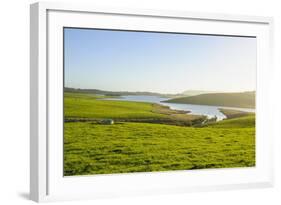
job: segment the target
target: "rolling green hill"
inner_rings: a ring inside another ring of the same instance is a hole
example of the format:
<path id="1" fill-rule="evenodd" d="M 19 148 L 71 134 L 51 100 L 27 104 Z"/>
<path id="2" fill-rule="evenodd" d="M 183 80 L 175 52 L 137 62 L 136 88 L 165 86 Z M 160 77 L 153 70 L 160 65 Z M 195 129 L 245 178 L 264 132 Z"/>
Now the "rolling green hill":
<path id="1" fill-rule="evenodd" d="M 254 91 L 250 92 L 232 93 L 214 93 L 202 94 L 195 96 L 176 98 L 165 101 L 163 102 L 174 103 L 193 104 L 206 105 L 227 106 L 232 107 L 251 108 L 255 108 L 255 92 Z"/>

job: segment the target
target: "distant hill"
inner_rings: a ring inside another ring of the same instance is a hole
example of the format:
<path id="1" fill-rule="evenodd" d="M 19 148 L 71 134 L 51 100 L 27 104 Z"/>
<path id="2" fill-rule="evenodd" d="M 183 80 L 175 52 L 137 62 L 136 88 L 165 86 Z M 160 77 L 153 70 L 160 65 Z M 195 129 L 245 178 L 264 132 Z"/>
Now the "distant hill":
<path id="1" fill-rule="evenodd" d="M 213 93 L 217 93 L 217 91 L 211 91 L 197 90 L 187 90 L 185 91 L 181 92 L 183 93 L 179 93 L 184 96 L 193 96 L 202 94 Z"/>
<path id="2" fill-rule="evenodd" d="M 188 104 L 209 105 L 222 106 L 234 107 L 249 108 L 255 108 L 255 92 L 253 91 L 251 92 L 230 93 L 214 93 L 202 94 L 194 96 L 185 97 L 175 98 L 165 101 L 164 102 Z"/>
<path id="3" fill-rule="evenodd" d="M 66 87 L 65 86 L 64 91 L 69 92 L 76 92 L 89 93 L 103 95 L 117 96 L 128 95 L 141 95 L 156 96 L 172 98 L 178 98 L 182 97 L 193 96 L 201 94 L 211 93 L 215 93 L 215 91 L 211 91 L 195 90 L 187 90 L 181 93 L 173 94 L 167 94 L 152 92 L 148 92 L 142 91 L 144 92 L 138 91 L 140 92 L 121 91 L 110 91 L 95 89 L 86 89 L 74 88 Z"/>
<path id="4" fill-rule="evenodd" d="M 133 95 L 144 95 L 151 96 L 168 97 L 172 97 L 170 98 L 176 97 L 183 96 L 181 95 L 163 94 L 154 92 L 138 92 L 120 91 L 109 91 L 94 89 L 88 89 L 72 88 L 66 87 L 65 86 L 64 91 L 69 92 L 90 93 L 93 94 L 95 94 L 109 96 L 116 96 Z"/>

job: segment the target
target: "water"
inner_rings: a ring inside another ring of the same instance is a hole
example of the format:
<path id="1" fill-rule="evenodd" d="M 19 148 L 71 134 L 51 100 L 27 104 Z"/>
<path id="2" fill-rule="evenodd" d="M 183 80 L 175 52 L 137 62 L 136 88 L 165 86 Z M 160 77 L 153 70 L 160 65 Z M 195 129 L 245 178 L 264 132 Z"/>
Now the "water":
<path id="1" fill-rule="evenodd" d="M 167 98 L 156 96 L 135 95 L 125 95 L 127 96 L 122 96 L 119 98 L 108 98 L 107 100 L 131 101 L 140 102 L 145 102 L 156 103 L 167 106 L 171 109 L 176 110 L 180 110 L 189 111 L 191 112 L 187 114 L 202 115 L 204 115 L 208 117 L 208 118 L 217 117 L 217 121 L 222 120 L 226 118 L 224 114 L 219 111 L 219 108 L 223 108 L 236 110 L 248 112 L 255 112 L 255 109 L 241 108 L 231 107 L 217 106 L 199 105 L 187 104 L 171 103 L 161 102 L 169 99 L 171 98 Z"/>

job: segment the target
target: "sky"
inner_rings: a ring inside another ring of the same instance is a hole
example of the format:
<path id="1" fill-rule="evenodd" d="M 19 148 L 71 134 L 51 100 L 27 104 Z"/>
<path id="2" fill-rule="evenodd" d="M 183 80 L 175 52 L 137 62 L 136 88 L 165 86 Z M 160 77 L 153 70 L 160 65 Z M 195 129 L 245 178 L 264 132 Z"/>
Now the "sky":
<path id="1" fill-rule="evenodd" d="M 64 28 L 64 73 L 65 87 L 79 88 L 84 89 L 97 89 L 111 91 L 143 91 L 174 94 L 182 92 L 186 90 L 198 90 L 231 92 L 252 91 L 256 89 L 256 38 L 250 37 L 217 36 L 192 34 L 184 34 L 106 30 L 69 28 Z"/>

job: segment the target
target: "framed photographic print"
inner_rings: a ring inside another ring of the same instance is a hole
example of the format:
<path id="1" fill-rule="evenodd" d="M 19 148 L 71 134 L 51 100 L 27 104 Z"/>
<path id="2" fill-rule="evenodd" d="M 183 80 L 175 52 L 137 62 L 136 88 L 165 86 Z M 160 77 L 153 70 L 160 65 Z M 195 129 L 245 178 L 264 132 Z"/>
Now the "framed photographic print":
<path id="1" fill-rule="evenodd" d="M 271 73 L 272 19 L 268 17 L 260 17 L 197 13 L 178 11 L 165 11 L 101 8 L 89 5 L 52 3 L 37 3 L 31 5 L 31 166 L 30 198 L 35 201 L 47 201 L 149 194 L 259 187 L 270 187 L 273 182 L 273 148 L 272 125 L 270 121 L 270 98 L 269 94 Z"/>

